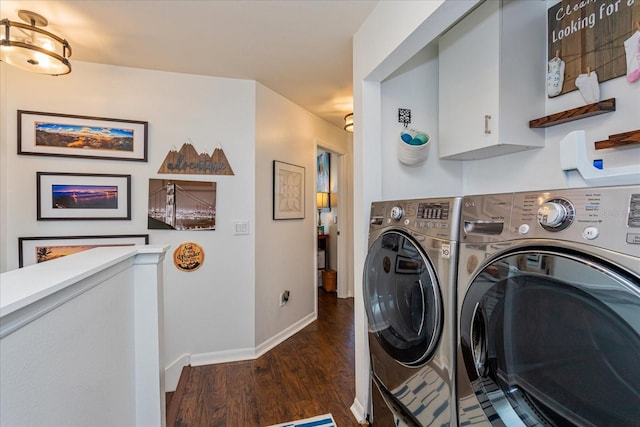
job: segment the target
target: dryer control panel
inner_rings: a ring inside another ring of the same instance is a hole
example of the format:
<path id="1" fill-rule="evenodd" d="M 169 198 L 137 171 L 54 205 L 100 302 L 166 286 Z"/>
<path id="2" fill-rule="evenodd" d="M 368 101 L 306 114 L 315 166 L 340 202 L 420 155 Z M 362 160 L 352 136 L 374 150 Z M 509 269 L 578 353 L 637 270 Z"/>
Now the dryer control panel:
<path id="1" fill-rule="evenodd" d="M 458 240 L 459 222 L 460 197 L 432 199 L 419 199 L 373 202 L 371 206 L 370 230 L 374 230 L 391 227 L 401 228 L 413 234 L 442 238 L 448 240 Z"/>
<path id="2" fill-rule="evenodd" d="M 510 230 L 511 238 L 549 238 L 587 244 L 640 257 L 640 186 L 619 186 L 556 190 L 541 192 L 523 192 L 514 194 Z"/>

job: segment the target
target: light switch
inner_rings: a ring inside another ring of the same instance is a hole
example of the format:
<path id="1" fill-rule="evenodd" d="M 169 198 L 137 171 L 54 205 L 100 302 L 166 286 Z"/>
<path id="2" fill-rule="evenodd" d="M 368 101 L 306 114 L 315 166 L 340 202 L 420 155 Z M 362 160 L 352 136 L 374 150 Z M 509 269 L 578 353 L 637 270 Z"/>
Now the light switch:
<path id="1" fill-rule="evenodd" d="M 247 221 L 234 221 L 235 229 L 234 235 L 248 235 L 249 233 L 249 222 Z"/>

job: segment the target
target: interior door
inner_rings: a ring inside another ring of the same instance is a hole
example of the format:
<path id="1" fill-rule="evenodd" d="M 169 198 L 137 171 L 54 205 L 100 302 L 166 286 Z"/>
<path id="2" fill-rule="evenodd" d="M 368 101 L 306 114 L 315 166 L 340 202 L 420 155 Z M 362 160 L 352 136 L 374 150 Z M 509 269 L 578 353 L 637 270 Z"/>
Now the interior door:
<path id="1" fill-rule="evenodd" d="M 439 286 L 432 266 L 420 247 L 411 237 L 400 231 L 387 231 L 380 235 L 371 246 L 365 262 L 364 281 L 365 308 L 367 313 L 370 333 L 374 334 L 383 349 L 396 360 L 404 364 L 413 365 L 421 363 L 429 359 L 435 350 L 442 332 L 442 299 Z"/>
<path id="2" fill-rule="evenodd" d="M 489 264 L 473 279 L 462 304 L 460 322 L 460 342 L 466 370 L 478 398 L 488 400 L 493 413 L 497 413 L 504 424 L 511 426 L 531 425 L 640 426 L 640 282 L 638 278 L 601 260 L 578 253 L 531 249 L 504 255 Z"/>

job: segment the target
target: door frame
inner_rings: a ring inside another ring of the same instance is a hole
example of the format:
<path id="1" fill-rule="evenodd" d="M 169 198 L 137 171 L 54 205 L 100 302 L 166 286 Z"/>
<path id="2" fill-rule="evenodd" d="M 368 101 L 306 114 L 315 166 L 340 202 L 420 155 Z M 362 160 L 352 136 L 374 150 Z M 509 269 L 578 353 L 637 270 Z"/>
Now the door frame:
<path id="1" fill-rule="evenodd" d="M 353 254 L 353 241 L 352 237 L 353 219 L 353 206 L 352 202 L 353 184 L 352 154 L 349 150 L 337 144 L 320 140 L 316 138 L 315 143 L 316 148 L 315 152 L 316 160 L 319 150 L 327 151 L 336 156 L 337 160 L 337 173 L 338 185 L 336 214 L 338 218 L 337 227 L 338 238 L 337 243 L 337 277 L 337 297 L 342 298 L 354 297 L 354 273 L 349 261 L 349 254 Z M 315 258 L 314 265 L 317 273 L 317 244 L 314 253 Z M 317 174 L 314 174 L 314 188 L 317 188 Z M 314 283 L 316 290 L 318 285 L 316 272 Z M 314 221 L 313 234 L 317 233 L 315 220 Z"/>

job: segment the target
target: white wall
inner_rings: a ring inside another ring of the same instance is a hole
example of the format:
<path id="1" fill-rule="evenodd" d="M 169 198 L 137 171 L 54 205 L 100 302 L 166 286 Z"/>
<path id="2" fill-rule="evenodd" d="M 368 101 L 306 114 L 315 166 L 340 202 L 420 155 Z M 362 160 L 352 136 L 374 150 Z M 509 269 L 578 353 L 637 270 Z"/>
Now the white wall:
<path id="1" fill-rule="evenodd" d="M 71 75 L 60 77 L 35 75 L 1 64 L 2 81 L 2 168 L 0 180 L 6 188 L 1 199 L 2 247 L 3 269 L 10 270 L 18 267 L 17 238 L 24 236 L 64 236 L 150 233 L 150 243 L 169 243 L 171 255 L 177 245 L 186 241 L 196 242 L 204 248 L 205 262 L 199 270 L 189 273 L 179 272 L 168 259 L 164 266 L 165 290 L 165 360 L 169 365 L 185 354 L 205 354 L 204 360 L 213 353 L 250 349 L 253 355 L 254 339 L 254 260 L 255 248 L 253 228 L 255 205 L 255 81 L 216 78 L 74 62 Z M 149 163 L 16 155 L 16 113 L 18 109 L 149 121 Z M 132 174 L 132 221 L 36 221 L 36 171 Z M 217 229 L 213 231 L 178 232 L 163 230 L 147 230 L 148 179 L 161 177 L 217 182 Z M 168 151 L 181 146 L 189 137 L 197 150 L 211 152 L 220 143 L 236 175 L 230 176 L 183 175 L 160 175 L 156 173 Z M 252 233 L 248 236 L 234 236 L 233 220 L 249 220 Z"/>
<path id="2" fill-rule="evenodd" d="M 132 247 L 103 247 L 0 274 L 0 370 L 0 424 L 15 426 L 37 425 L 42 426 L 106 426 L 127 425 L 164 427 L 165 423 L 165 380 L 163 359 L 162 266 L 168 245 Z"/>
<path id="3" fill-rule="evenodd" d="M 629 84 L 624 76 L 600 83 L 600 99 L 616 98 L 616 111 L 545 128 L 545 146 L 540 149 L 535 149 L 506 156 L 474 161 L 464 162 L 464 194 L 475 194 L 579 187 L 609 184 L 605 183 L 586 183 L 577 171 L 563 172 L 560 166 L 560 141 L 569 133 L 576 130 L 585 130 L 590 160 L 603 159 L 605 168 L 640 165 L 640 149 L 637 145 L 624 148 L 599 150 L 594 149 L 593 142 L 607 139 L 611 135 L 640 128 L 640 83 Z M 548 115 L 580 107 L 586 104 L 578 90 L 553 98 L 546 97 L 544 114 Z M 546 79 L 546 62 L 540 65 L 540 79 Z M 558 0 L 546 0 L 547 9 L 558 3 Z"/>
<path id="4" fill-rule="evenodd" d="M 65 303 L 60 303 L 48 313 L 2 339 L 0 349 L 2 360 L 2 407 L 0 418 L 2 425 L 75 426 L 98 425 L 107 426 L 136 424 L 135 374 L 134 305 L 133 268 L 110 272 L 110 277 Z"/>
<path id="5" fill-rule="evenodd" d="M 382 142 L 381 146 L 382 170 L 382 199 L 404 199 L 461 195 L 462 188 L 462 163 L 455 161 L 443 161 L 438 158 L 438 50 L 436 44 L 432 44 L 421 51 L 381 84 L 382 102 Z M 398 108 L 407 108 L 411 110 L 411 122 L 407 127 L 425 132 L 431 136 L 427 146 L 428 158 L 424 163 L 416 165 L 405 165 L 399 161 L 397 148 L 404 125 L 398 122 Z"/>
<path id="6" fill-rule="evenodd" d="M 327 141 L 347 149 L 347 134 L 343 130 L 316 117 L 259 83 L 256 92 L 256 153 L 255 160 L 256 182 L 256 221 L 255 294 L 256 301 L 255 314 L 255 343 L 258 348 L 268 346 L 271 338 L 291 327 L 297 327 L 314 319 L 316 314 L 315 271 L 315 256 L 317 213 L 315 197 L 316 189 L 316 140 Z M 301 220 L 272 220 L 273 160 L 294 164 L 305 168 L 305 218 Z M 279 308 L 279 294 L 285 290 L 291 290 L 289 303 Z"/>
<path id="7" fill-rule="evenodd" d="M 629 84 L 624 76 L 600 84 L 601 99 L 616 98 L 616 111 L 545 128 L 545 147 L 519 153 L 482 160 L 464 162 L 464 194 L 475 194 L 594 186 L 594 184 L 585 182 L 577 171 L 563 172 L 560 166 L 560 142 L 564 136 L 575 130 L 585 130 L 590 160 L 603 159 L 605 168 L 640 165 L 640 149 L 637 145 L 624 148 L 599 150 L 594 149 L 593 142 L 608 139 L 609 135 L 630 131 L 640 127 L 640 83 Z M 545 107 L 547 115 L 585 105 L 585 101 L 577 90 L 546 101 Z M 544 78 L 544 63 L 541 67 L 541 78 Z"/>
<path id="8" fill-rule="evenodd" d="M 169 243 L 171 254 L 181 242 L 192 241 L 202 246 L 206 254 L 202 268 L 190 273 L 179 272 L 169 260 L 164 266 L 165 332 L 165 355 L 168 389 L 175 387 L 182 366 L 190 363 L 195 365 L 250 358 L 267 349 L 315 318 L 315 178 L 317 141 L 324 141 L 350 155 L 349 138 L 343 130 L 320 119 L 255 81 L 198 76 L 76 62 L 70 75 L 56 78 L 26 73 L 0 63 L 1 107 L 0 181 L 3 189 L 0 199 L 1 266 L 3 271 L 18 268 L 17 237 L 128 234 L 149 234 L 151 243 Z M 16 155 L 16 110 L 26 110 L 149 121 L 149 159 L 148 163 Z M 132 221 L 36 221 L 35 177 L 37 171 L 132 174 Z M 215 231 L 180 232 L 165 230 L 147 230 L 148 178 L 168 178 L 217 182 L 217 225 Z M 306 167 L 306 187 L 305 220 L 272 221 L 272 162 L 276 159 Z M 157 171 L 169 150 L 181 146 L 188 137 L 199 152 L 212 152 L 220 143 L 235 174 L 231 176 L 182 175 L 158 175 Z M 250 235 L 234 235 L 234 221 L 249 221 Z M 284 308 L 278 306 L 278 295 L 284 289 L 291 290 L 291 300 Z"/>

